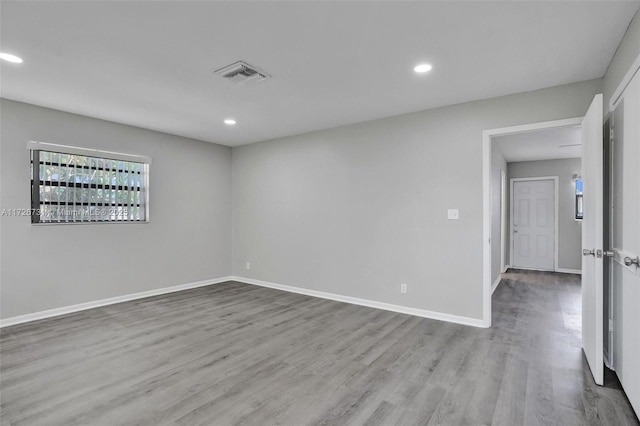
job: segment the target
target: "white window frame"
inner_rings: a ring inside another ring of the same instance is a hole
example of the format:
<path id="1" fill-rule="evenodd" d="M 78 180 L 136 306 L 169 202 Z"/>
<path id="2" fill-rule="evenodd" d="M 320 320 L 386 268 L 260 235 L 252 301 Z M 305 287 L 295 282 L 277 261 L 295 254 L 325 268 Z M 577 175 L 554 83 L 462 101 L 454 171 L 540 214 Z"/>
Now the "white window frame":
<path id="1" fill-rule="evenodd" d="M 582 216 L 583 217 L 578 217 L 578 199 L 577 186 L 577 182 L 579 179 L 582 183 L 583 186 L 585 184 L 584 183 L 581 177 L 577 177 L 573 179 L 573 198 L 574 198 L 573 202 L 574 206 L 574 220 L 578 222 L 582 222 L 583 221 L 584 213 L 584 202 L 581 194 L 582 212 L 581 210 Z"/>

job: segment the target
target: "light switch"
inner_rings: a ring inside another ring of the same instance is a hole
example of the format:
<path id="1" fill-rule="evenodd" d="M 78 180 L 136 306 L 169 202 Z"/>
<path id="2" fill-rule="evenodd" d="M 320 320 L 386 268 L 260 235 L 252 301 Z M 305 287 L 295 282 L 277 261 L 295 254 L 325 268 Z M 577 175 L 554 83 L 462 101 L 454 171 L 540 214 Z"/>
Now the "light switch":
<path id="1" fill-rule="evenodd" d="M 448 219 L 451 220 L 458 220 L 459 218 L 459 210 L 457 209 L 448 209 Z"/>

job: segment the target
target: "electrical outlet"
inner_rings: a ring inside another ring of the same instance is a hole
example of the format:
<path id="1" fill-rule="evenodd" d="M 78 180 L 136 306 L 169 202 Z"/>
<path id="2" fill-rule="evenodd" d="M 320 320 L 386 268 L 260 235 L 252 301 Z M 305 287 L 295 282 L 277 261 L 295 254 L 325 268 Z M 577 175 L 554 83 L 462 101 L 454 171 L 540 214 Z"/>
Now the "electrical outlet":
<path id="1" fill-rule="evenodd" d="M 459 210 L 457 209 L 448 209 L 448 219 L 451 220 L 458 220 L 459 218 Z"/>
<path id="2" fill-rule="evenodd" d="M 246 262 L 246 270 L 250 270 L 251 268 L 251 264 L 250 262 Z"/>
<path id="3" fill-rule="evenodd" d="M 407 293 L 407 284 L 403 283 L 401 283 L 400 288 L 401 293 Z"/>

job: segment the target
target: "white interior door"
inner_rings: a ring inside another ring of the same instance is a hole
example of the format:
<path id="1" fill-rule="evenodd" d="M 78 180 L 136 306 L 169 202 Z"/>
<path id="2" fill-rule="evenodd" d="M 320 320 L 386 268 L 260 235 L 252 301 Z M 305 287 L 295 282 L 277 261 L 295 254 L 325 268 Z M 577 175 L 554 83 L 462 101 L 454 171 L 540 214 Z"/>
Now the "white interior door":
<path id="1" fill-rule="evenodd" d="M 582 165 L 584 218 L 582 225 L 582 242 L 583 250 L 582 273 L 582 346 L 587 360 L 595 381 L 599 385 L 603 385 L 603 260 L 602 256 L 603 242 L 603 108 L 602 95 L 598 93 L 593 100 L 583 120 L 582 127 Z"/>
<path id="2" fill-rule="evenodd" d="M 513 267 L 518 268 L 541 270 L 554 270 L 555 266 L 555 202 L 556 184 L 553 178 L 539 179 L 513 179 L 513 213 L 512 217 Z"/>
<path id="3" fill-rule="evenodd" d="M 631 262 L 640 256 L 640 132 L 640 73 L 637 73 L 623 93 L 621 99 L 616 103 L 612 119 L 614 128 L 612 188 L 613 213 L 612 218 L 613 231 L 612 236 L 612 246 L 615 256 L 612 266 L 613 276 L 613 315 L 614 319 L 613 342 L 613 365 L 628 398 L 637 413 L 640 414 L 640 271 L 637 263 Z"/>

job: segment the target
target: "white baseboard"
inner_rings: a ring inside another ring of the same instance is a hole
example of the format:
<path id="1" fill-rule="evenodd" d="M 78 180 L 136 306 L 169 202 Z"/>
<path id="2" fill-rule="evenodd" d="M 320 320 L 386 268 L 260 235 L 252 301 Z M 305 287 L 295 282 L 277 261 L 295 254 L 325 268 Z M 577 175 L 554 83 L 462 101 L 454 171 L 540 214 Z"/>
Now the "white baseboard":
<path id="1" fill-rule="evenodd" d="M 370 300 L 341 295 L 285 285 L 268 282 L 244 277 L 234 276 L 229 279 L 231 280 L 264 287 L 265 287 L 316 297 L 347 303 L 401 313 L 426 318 L 483 328 L 487 328 L 482 319 L 478 319 L 449 314 L 392 304 Z"/>
<path id="2" fill-rule="evenodd" d="M 84 303 L 23 315 L 8 318 L 0 320 L 0 328 L 53 317 L 99 307 L 138 299 L 180 291 L 195 288 L 196 288 L 233 280 L 232 277 L 223 277 L 221 278 L 207 280 L 152 290 L 120 296 Z"/>
<path id="3" fill-rule="evenodd" d="M 558 268 L 557 267 L 556 272 L 562 273 L 573 274 L 577 274 L 581 275 L 581 272 L 583 272 L 579 269 L 570 269 L 562 268 Z"/>
<path id="4" fill-rule="evenodd" d="M 236 276 L 228 276 L 219 278 L 163 288 L 105 299 L 17 316 L 0 320 L 0 328 L 48 318 L 128 301 L 211 285 L 229 281 L 235 281 L 321 298 L 396 312 L 426 318 L 466 325 L 487 328 L 481 319 L 472 318 L 432 311 L 347 296 L 279 284 Z"/>
<path id="5" fill-rule="evenodd" d="M 557 270 L 555 269 L 534 268 L 518 266 L 516 266 L 518 267 L 514 267 L 514 269 L 519 270 L 531 271 L 548 272 L 557 272 Z"/>
<path id="6" fill-rule="evenodd" d="M 511 265 L 505 265 L 502 271 L 502 273 L 506 273 L 508 269 L 512 268 L 511 267 Z"/>
<path id="7" fill-rule="evenodd" d="M 514 269 L 527 270 L 535 271 L 548 272 L 556 272 L 560 273 L 577 274 L 581 274 L 581 270 L 577 269 L 571 269 L 561 268 L 549 269 L 533 268 L 521 267 L 517 267 Z"/>
<path id="8" fill-rule="evenodd" d="M 497 279 L 496 279 L 492 285 L 491 292 L 491 294 L 493 294 L 499 285 L 502 279 L 501 275 L 499 275 Z"/>

